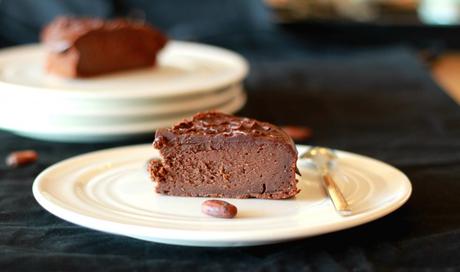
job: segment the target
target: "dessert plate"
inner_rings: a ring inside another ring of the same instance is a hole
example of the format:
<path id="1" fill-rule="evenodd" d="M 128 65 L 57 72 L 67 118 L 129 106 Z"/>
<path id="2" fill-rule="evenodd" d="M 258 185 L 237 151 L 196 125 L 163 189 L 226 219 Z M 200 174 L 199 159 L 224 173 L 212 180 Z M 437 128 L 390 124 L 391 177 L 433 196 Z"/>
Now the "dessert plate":
<path id="1" fill-rule="evenodd" d="M 35 100 L 16 100 L 11 97 L 0 100 L 0 127 L 5 126 L 19 126 L 23 124 L 29 127 L 33 124 L 42 127 L 55 127 L 59 129 L 68 127 L 89 126 L 101 126 L 130 124 L 141 121 L 164 119 L 173 116 L 181 115 L 222 107 L 239 96 L 243 92 L 241 84 L 237 84 L 223 90 L 199 99 L 180 100 L 168 103 L 152 103 L 145 105 L 119 105 L 118 107 L 110 108 L 105 107 L 103 101 L 100 101 L 101 107 L 96 106 L 86 109 L 73 109 L 71 105 L 67 105 L 53 101 L 49 101 L 45 104 L 37 104 Z M 27 110 L 21 111 L 18 110 L 18 105 Z"/>
<path id="2" fill-rule="evenodd" d="M 158 63 L 157 67 L 140 70 L 116 73 L 92 78 L 69 80 L 48 75 L 44 70 L 45 50 L 39 45 L 18 46 L 0 51 L 0 95 L 11 94 L 22 96 L 26 99 L 36 98 L 65 99 L 79 100 L 98 99 L 108 100 L 135 99 L 167 99 L 198 95 L 213 91 L 243 80 L 248 71 L 248 65 L 244 58 L 237 54 L 228 50 L 208 45 L 179 41 L 170 41 L 158 56 Z"/>
<path id="3" fill-rule="evenodd" d="M 43 140 L 63 142 L 102 142 L 117 141 L 149 135 L 153 135 L 155 129 L 169 126 L 200 111 L 209 110 L 216 110 L 221 112 L 230 114 L 236 112 L 243 107 L 246 101 L 246 96 L 244 92 L 241 92 L 229 101 L 215 107 L 189 111 L 187 110 L 158 118 L 148 118 L 120 124 L 90 125 L 79 125 L 71 122 L 71 125 L 59 125 L 51 124 L 43 119 L 38 119 L 33 122 L 25 120 L 19 121 L 18 117 L 12 119 L 7 116 L 0 115 L 0 127 L 11 131 L 19 135 Z"/>
<path id="4" fill-rule="evenodd" d="M 352 216 L 342 217 L 336 213 L 332 204 L 326 196 L 322 189 L 316 173 L 306 162 L 300 162 L 298 166 L 302 174 L 298 184 L 302 191 L 294 198 L 286 200 L 234 199 L 227 200 L 238 207 L 238 215 L 233 219 L 221 219 L 209 217 L 200 212 L 201 204 L 206 198 L 191 198 L 164 196 L 154 193 L 154 187 L 146 172 L 145 165 L 148 160 L 158 156 L 150 144 L 110 149 L 86 154 L 71 158 L 48 168 L 37 177 L 33 185 L 33 193 L 36 199 L 46 210 L 63 219 L 82 226 L 101 231 L 156 242 L 181 245 L 198 246 L 244 246 L 266 244 L 307 237 L 340 230 L 363 224 L 389 214 L 405 203 L 411 194 L 411 185 L 408 179 L 403 173 L 391 166 L 371 158 L 338 150 L 339 166 L 335 174 L 337 182 L 342 189 L 354 212 Z M 305 151 L 308 146 L 298 146 L 299 153 Z"/>

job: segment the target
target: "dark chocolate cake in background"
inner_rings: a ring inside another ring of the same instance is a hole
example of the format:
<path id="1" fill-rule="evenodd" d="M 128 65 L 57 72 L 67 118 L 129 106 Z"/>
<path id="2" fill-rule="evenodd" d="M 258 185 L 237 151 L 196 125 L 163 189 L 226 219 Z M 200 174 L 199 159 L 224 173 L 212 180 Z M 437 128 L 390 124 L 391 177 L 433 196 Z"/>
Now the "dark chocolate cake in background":
<path id="1" fill-rule="evenodd" d="M 165 46 L 167 39 L 165 35 L 151 26 L 142 22 L 130 21 L 122 19 L 107 21 L 89 18 L 58 17 L 43 29 L 41 39 L 48 51 L 46 68 L 49 73 L 70 78 L 94 76 L 113 72 L 155 66 L 158 52 Z"/>
<path id="2" fill-rule="evenodd" d="M 283 199 L 292 197 L 298 193 L 296 175 L 297 150 L 291 138 L 279 128 L 271 124 L 247 118 L 238 117 L 216 112 L 197 113 L 189 120 L 185 120 L 169 128 L 157 130 L 153 146 L 160 151 L 161 160 L 151 160 L 149 168 L 152 179 L 156 184 L 156 191 L 161 194 L 180 196 L 193 196 L 239 198 L 252 198 Z"/>

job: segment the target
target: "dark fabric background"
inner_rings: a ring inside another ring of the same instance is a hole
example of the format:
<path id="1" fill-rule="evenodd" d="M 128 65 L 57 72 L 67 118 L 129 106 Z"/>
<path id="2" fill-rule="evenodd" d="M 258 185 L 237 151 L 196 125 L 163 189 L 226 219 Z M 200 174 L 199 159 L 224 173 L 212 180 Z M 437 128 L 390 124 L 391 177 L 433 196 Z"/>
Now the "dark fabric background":
<path id="1" fill-rule="evenodd" d="M 245 83 L 249 101 L 240 114 L 272 122 L 279 125 L 306 125 L 312 127 L 315 138 L 303 144 L 318 144 L 368 155 L 395 165 L 408 175 L 413 185 L 413 195 L 405 205 L 394 213 L 368 224 L 338 232 L 281 244 L 243 248 L 199 248 L 164 245 L 107 234 L 83 228 L 57 218 L 40 207 L 33 198 L 31 188 L 33 180 L 43 169 L 63 159 L 89 151 L 140 142 L 97 144 L 66 144 L 31 140 L 0 131 L 0 157 L 6 156 L 10 151 L 22 149 L 36 149 L 40 154 L 39 162 L 19 169 L 10 169 L 0 164 L 0 271 L 124 271 L 318 271 L 421 270 L 460 270 L 460 109 L 433 81 L 414 51 L 404 46 L 391 46 L 355 49 L 349 48 L 322 48 L 284 32 L 266 21 L 269 16 L 258 1 L 204 1 L 202 5 L 226 15 L 214 14 L 218 21 L 194 13 L 198 8 L 185 10 L 178 7 L 178 22 L 194 21 L 173 26 L 172 19 L 165 18 L 167 3 L 158 4 L 147 13 L 147 18 L 164 18 L 157 21 L 175 37 L 205 42 L 227 47 L 242 53 L 250 60 L 251 72 Z M 54 3 L 53 12 L 71 11 L 110 17 L 116 9 L 125 9 L 126 1 L 116 4 L 94 0 L 90 2 L 80 1 L 39 1 Z M 11 13 L 13 9 L 0 9 L 0 13 L 8 13 L 10 17 L 0 16 L 2 31 L 6 23 L 13 33 L 13 26 L 21 28 L 21 24 L 13 24 L 13 18 L 30 18 L 31 14 L 36 14 L 37 25 L 47 20 L 49 12 L 40 11 L 37 1 L 22 1 L 21 13 Z M 15 43 L 34 41 L 37 29 L 33 30 Z M 4 43 L 10 43 L 14 34 L 1 31 Z M 4 0 L 0 5 L 14 5 Z"/>

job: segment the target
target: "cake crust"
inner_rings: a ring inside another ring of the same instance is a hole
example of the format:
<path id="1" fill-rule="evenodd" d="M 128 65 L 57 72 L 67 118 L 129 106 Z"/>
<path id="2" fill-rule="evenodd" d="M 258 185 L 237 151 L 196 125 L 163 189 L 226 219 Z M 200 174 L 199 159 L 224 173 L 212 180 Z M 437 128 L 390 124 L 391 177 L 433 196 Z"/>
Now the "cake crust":
<path id="1" fill-rule="evenodd" d="M 181 196 L 202 196 L 213 197 L 282 199 L 292 197 L 298 193 L 295 176 L 297 156 L 297 151 L 291 138 L 279 128 L 271 124 L 247 118 L 238 117 L 216 112 L 197 113 L 191 119 L 182 121 L 170 128 L 157 130 L 153 146 L 160 152 L 161 160 L 151 160 L 149 169 L 152 179 L 156 184 L 156 192 L 163 194 Z"/>

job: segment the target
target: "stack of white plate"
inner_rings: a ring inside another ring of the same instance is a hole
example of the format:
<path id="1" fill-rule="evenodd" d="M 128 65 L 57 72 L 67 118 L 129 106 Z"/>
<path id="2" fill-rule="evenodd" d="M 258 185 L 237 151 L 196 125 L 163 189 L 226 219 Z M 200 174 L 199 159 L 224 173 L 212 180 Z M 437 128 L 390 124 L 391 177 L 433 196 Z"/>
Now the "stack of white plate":
<path id="1" fill-rule="evenodd" d="M 86 79 L 69 80 L 48 75 L 44 70 L 45 51 L 38 45 L 21 46 L 0 51 L 0 127 L 18 134 L 41 139 L 69 142 L 91 142 L 119 140 L 152 133 L 155 129 L 168 126 L 199 111 L 216 110 L 228 113 L 236 112 L 244 105 L 246 97 L 242 87 L 242 81 L 248 73 L 248 64 L 240 55 L 227 50 L 211 46 L 187 42 L 171 41 L 159 56 L 158 64 L 156 68 L 119 73 Z"/>

